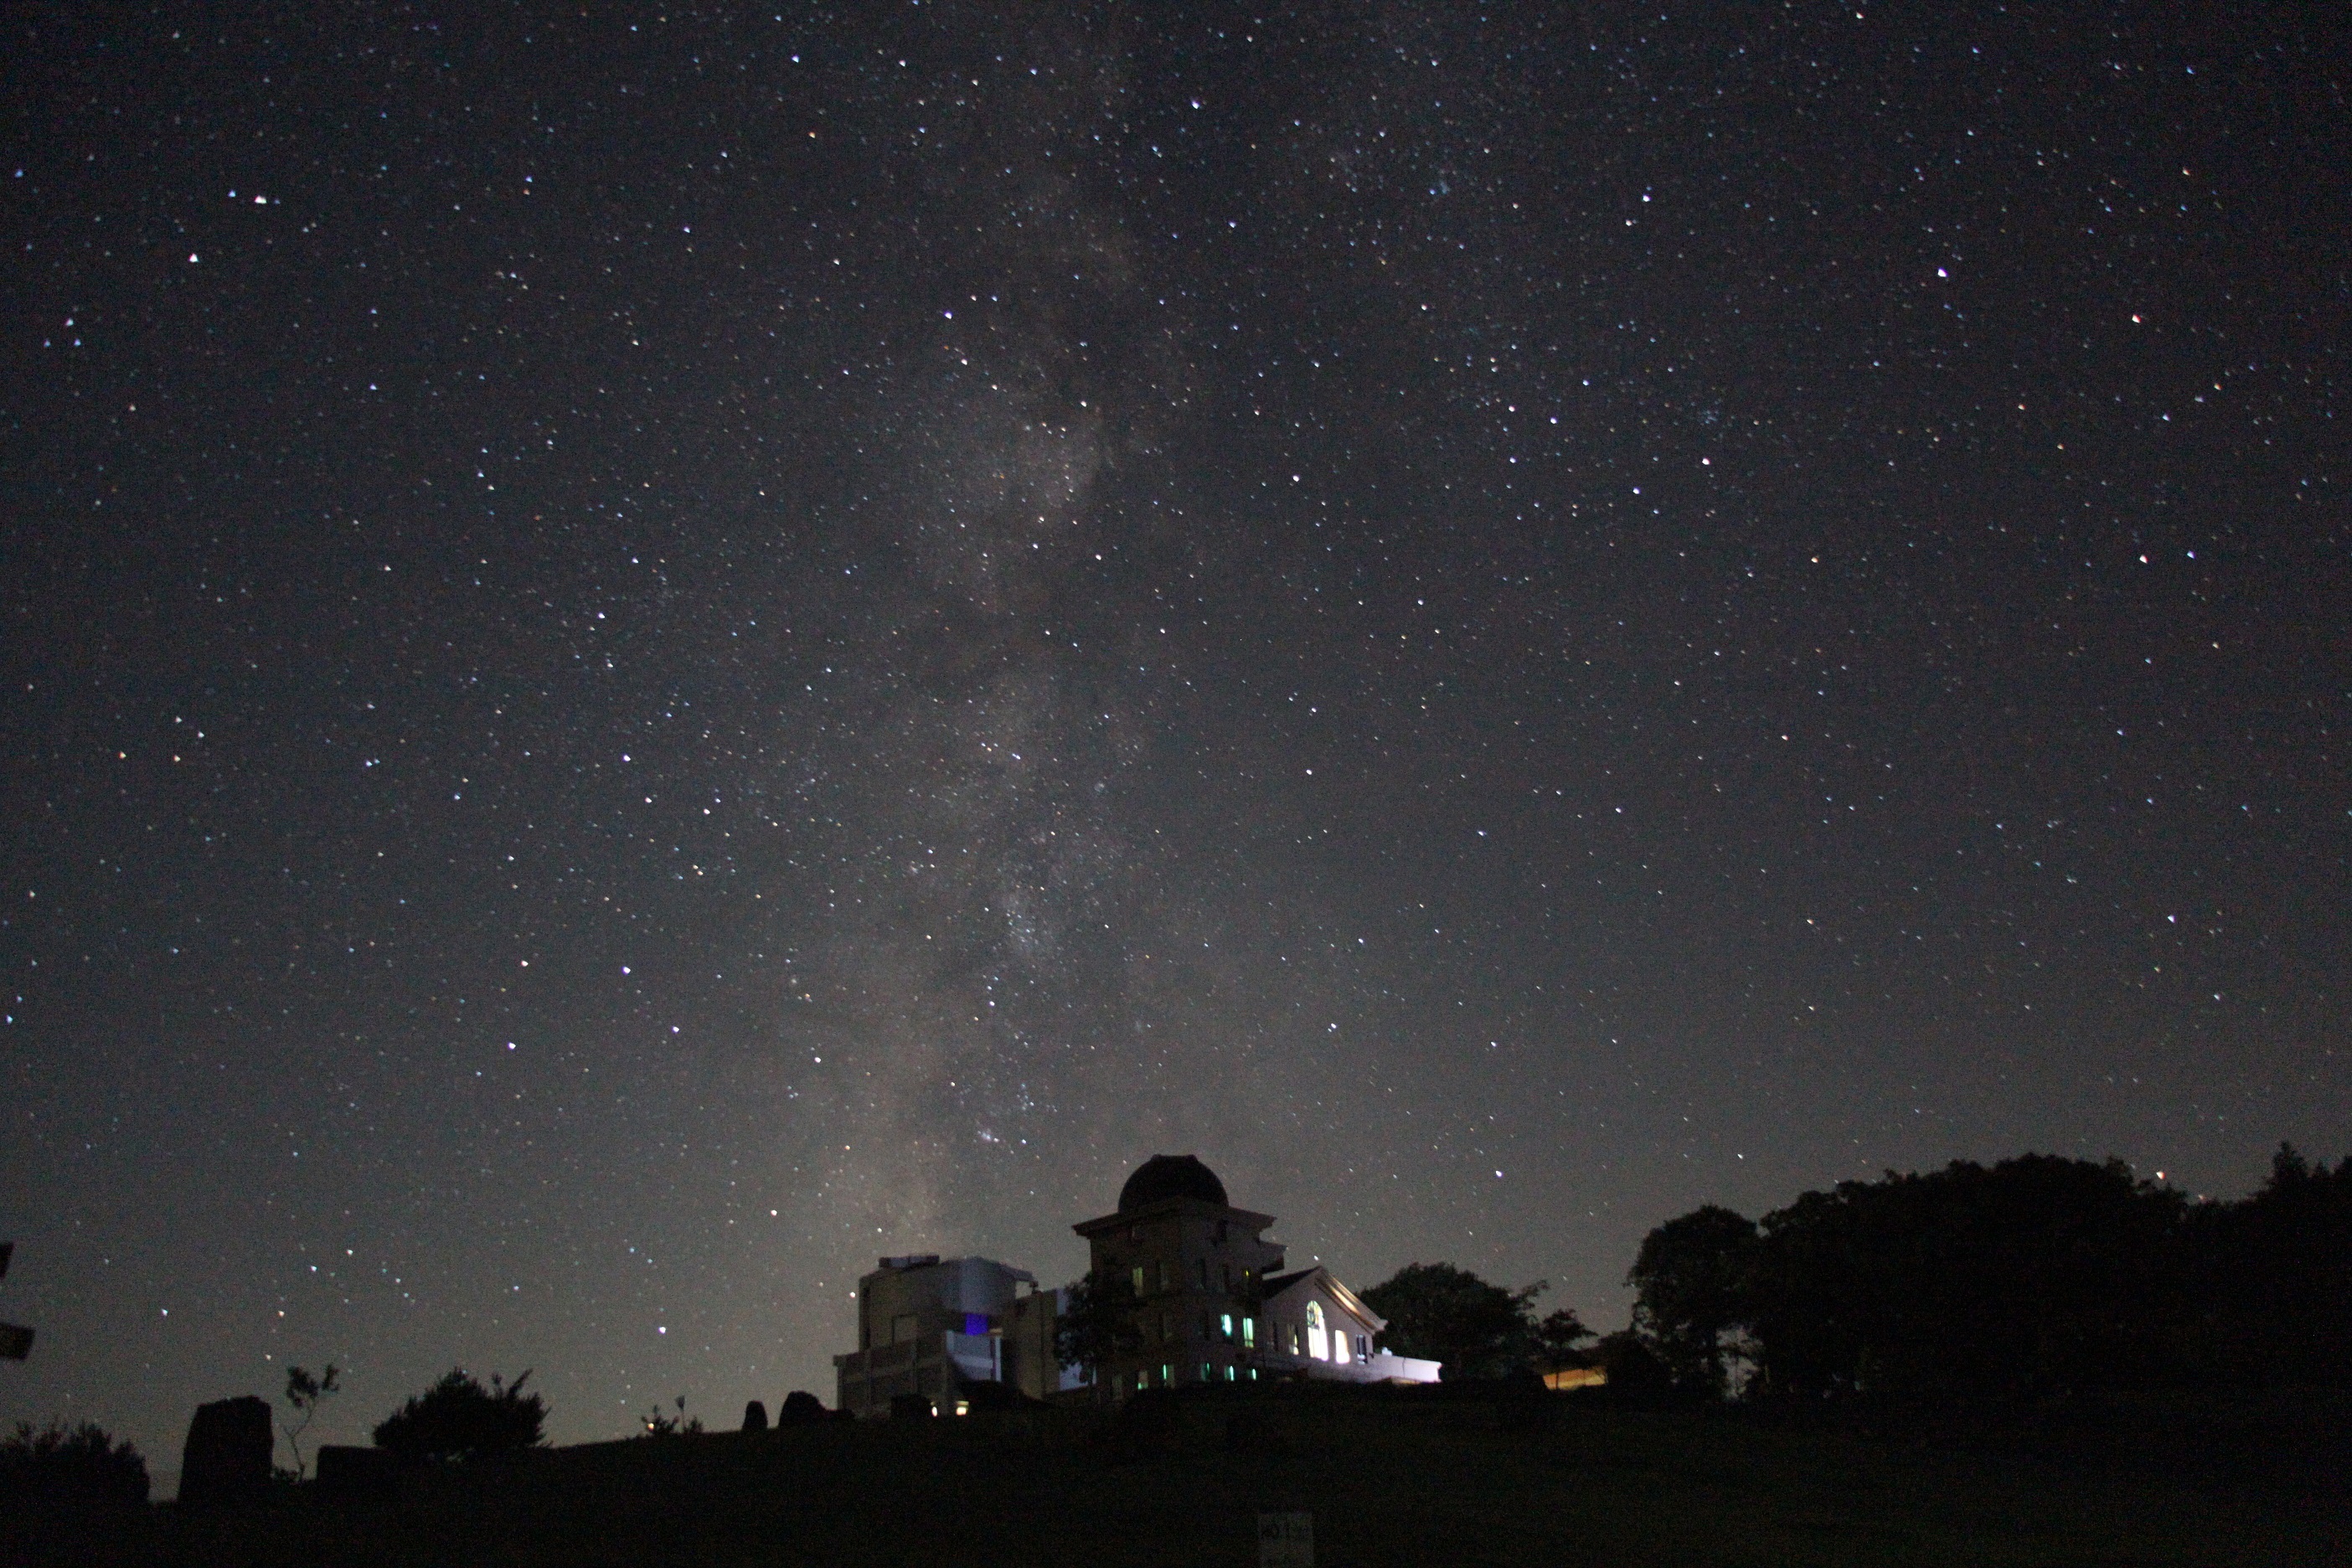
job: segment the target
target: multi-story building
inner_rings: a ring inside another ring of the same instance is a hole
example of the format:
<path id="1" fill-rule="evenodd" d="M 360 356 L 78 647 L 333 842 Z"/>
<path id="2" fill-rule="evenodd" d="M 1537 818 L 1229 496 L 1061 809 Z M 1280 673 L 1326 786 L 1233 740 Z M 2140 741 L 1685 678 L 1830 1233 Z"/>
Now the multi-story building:
<path id="1" fill-rule="evenodd" d="M 1073 1228 L 1090 1244 L 1090 1273 L 1097 1279 L 1124 1278 L 1137 1300 L 1140 1342 L 1108 1360 L 1098 1371 L 1109 1397 L 1116 1400 L 1142 1388 L 1253 1380 L 1256 1373 L 1263 1280 L 1284 1266 L 1284 1248 L 1262 1237 L 1274 1216 L 1233 1207 L 1220 1180 L 1195 1156 L 1153 1155 L 1123 1185 L 1116 1213 L 1078 1223 Z"/>
<path id="2" fill-rule="evenodd" d="M 838 1405 L 859 1416 L 887 1415 L 898 1398 L 919 1398 L 936 1411 L 952 1415 L 970 1403 L 975 1384 L 1003 1385 L 1038 1398 L 1059 1391 L 1068 1383 L 1053 1349 L 1059 1293 L 1038 1290 L 1032 1274 L 984 1258 L 942 1258 L 928 1254 L 886 1258 L 858 1283 L 858 1351 L 835 1356 Z"/>
<path id="3" fill-rule="evenodd" d="M 1386 1321 L 1322 1266 L 1285 1274 L 1285 1248 L 1264 1237 L 1274 1216 L 1234 1207 L 1217 1176 L 1194 1156 L 1155 1155 L 1129 1177 L 1115 1212 L 1073 1226 L 1089 1244 L 1092 1278 L 1123 1282 L 1133 1295 L 1134 1341 L 1099 1366 L 1095 1396 L 1118 1401 L 1143 1389 L 1251 1383 L 1282 1375 L 1355 1382 L 1436 1382 L 1439 1365 L 1373 1350 Z M 981 1384 L 1001 1384 L 1041 1399 L 1087 1386 L 1076 1371 L 1060 1366 L 1055 1343 L 1062 1293 L 1038 1289 L 1029 1272 L 978 1257 L 946 1260 L 929 1255 L 887 1258 L 858 1284 L 858 1351 L 835 1357 L 840 1407 L 860 1416 L 887 1415 L 898 1400 L 919 1400 L 937 1414 L 957 1414 L 971 1405 Z"/>
<path id="4" fill-rule="evenodd" d="M 1284 1275 L 1285 1248 L 1263 1237 L 1274 1217 L 1232 1206 L 1220 1179 L 1194 1156 L 1158 1155 L 1137 1170 L 1122 1189 L 1118 1211 L 1074 1226 L 1090 1244 L 1092 1272 L 1097 1280 L 1123 1277 L 1136 1298 L 1139 1342 L 1103 1365 L 1104 1392 L 1114 1401 L 1145 1388 L 1254 1382 L 1271 1375 L 1297 1374 L 1349 1381 L 1437 1381 L 1438 1363 L 1396 1357 L 1371 1348 L 1386 1322 L 1324 1268 Z"/>

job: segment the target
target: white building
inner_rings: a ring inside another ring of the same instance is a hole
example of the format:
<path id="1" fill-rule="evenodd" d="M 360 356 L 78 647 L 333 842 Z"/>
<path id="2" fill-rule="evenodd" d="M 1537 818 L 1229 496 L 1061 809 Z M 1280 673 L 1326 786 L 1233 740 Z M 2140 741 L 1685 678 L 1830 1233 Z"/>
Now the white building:
<path id="1" fill-rule="evenodd" d="M 939 1413 L 954 1414 L 971 1401 L 975 1386 L 992 1384 L 1040 1399 L 1071 1384 L 1053 1350 L 1059 1293 L 1038 1290 L 1033 1274 L 979 1257 L 946 1259 L 928 1254 L 882 1258 L 877 1269 L 861 1278 L 857 1295 L 859 1349 L 835 1357 L 838 1407 L 860 1416 L 888 1415 L 897 1398 L 919 1398 Z"/>
<path id="2" fill-rule="evenodd" d="M 1232 1206 L 1220 1179 L 1194 1156 L 1157 1155 L 1129 1177 L 1116 1211 L 1073 1226 L 1088 1243 L 1092 1275 L 1125 1284 L 1134 1299 L 1134 1342 L 1105 1363 L 1098 1396 L 1118 1401 L 1144 1389 L 1255 1384 L 1285 1376 L 1356 1383 L 1439 1381 L 1439 1363 L 1388 1355 L 1372 1348 L 1387 1322 L 1323 1266 L 1285 1274 L 1283 1246 L 1264 1237 L 1274 1217 Z M 1029 1272 L 982 1258 L 945 1259 L 928 1254 L 887 1258 L 858 1283 L 858 1350 L 835 1357 L 839 1407 L 860 1416 L 888 1416 L 898 1400 L 920 1401 L 937 1414 L 961 1414 L 994 1384 L 1039 1400 L 1085 1386 L 1076 1370 L 1062 1368 L 1055 1351 L 1061 1293 L 1039 1289 Z"/>
<path id="3" fill-rule="evenodd" d="M 1387 1322 L 1325 1268 L 1319 1267 L 1268 1278 L 1263 1283 L 1264 1342 L 1258 1356 L 1259 1365 L 1270 1373 L 1302 1373 L 1310 1377 L 1334 1381 L 1430 1383 L 1439 1380 L 1441 1363 L 1399 1356 L 1373 1348 Z"/>

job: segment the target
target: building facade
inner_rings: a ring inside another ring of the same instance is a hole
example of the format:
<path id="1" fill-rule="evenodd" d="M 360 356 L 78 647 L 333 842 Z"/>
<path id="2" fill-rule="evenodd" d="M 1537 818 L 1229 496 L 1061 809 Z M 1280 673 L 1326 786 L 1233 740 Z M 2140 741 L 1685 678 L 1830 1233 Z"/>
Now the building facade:
<path id="1" fill-rule="evenodd" d="M 1220 1179 L 1194 1156 L 1157 1155 L 1137 1170 L 1123 1188 L 1117 1212 L 1073 1226 L 1089 1243 L 1091 1271 L 1097 1279 L 1124 1278 L 1136 1298 L 1138 1343 L 1113 1356 L 1100 1370 L 1103 1394 L 1115 1402 L 1142 1389 L 1255 1382 L 1285 1374 L 1350 1382 L 1437 1382 L 1439 1363 L 1388 1355 L 1372 1348 L 1386 1322 L 1322 1267 L 1286 1275 L 1284 1247 L 1264 1237 L 1274 1217 L 1232 1206 Z"/>
<path id="2" fill-rule="evenodd" d="M 1261 1339 L 1259 1310 L 1264 1279 L 1284 1267 L 1284 1249 L 1263 1237 L 1274 1216 L 1232 1207 L 1220 1180 L 1194 1156 L 1157 1155 L 1136 1171 L 1123 1186 L 1117 1212 L 1073 1226 L 1090 1245 L 1090 1272 L 1097 1279 L 1125 1279 L 1136 1298 L 1139 1342 L 1111 1358 L 1097 1372 L 1105 1391 L 1115 1401 L 1140 1389 L 1255 1380 Z"/>
<path id="3" fill-rule="evenodd" d="M 1386 1322 L 1325 1268 L 1319 1267 L 1272 1278 L 1264 1281 L 1262 1366 L 1270 1373 L 1300 1373 L 1318 1379 L 1354 1382 L 1433 1382 L 1439 1379 L 1440 1363 L 1400 1356 L 1374 1348 Z"/>
<path id="4" fill-rule="evenodd" d="M 1121 1280 L 1133 1295 L 1133 1340 L 1099 1366 L 1090 1396 L 1118 1402 L 1147 1389 L 1250 1384 L 1284 1376 L 1363 1383 L 1438 1381 L 1439 1363 L 1389 1355 L 1373 1348 L 1386 1322 L 1324 1267 L 1285 1273 L 1285 1248 L 1264 1236 L 1274 1216 L 1234 1207 L 1217 1176 L 1194 1156 L 1155 1155 L 1129 1177 L 1115 1212 L 1074 1226 L 1088 1246 L 1092 1278 Z M 858 1349 L 835 1357 L 839 1407 L 862 1417 L 886 1416 L 901 1408 L 959 1415 L 1000 1388 L 1044 1400 L 1088 1389 L 1077 1370 L 1061 1367 L 1055 1347 L 1062 1293 L 1040 1289 L 1029 1272 L 979 1257 L 946 1259 L 929 1254 L 886 1258 L 858 1282 Z"/>
<path id="5" fill-rule="evenodd" d="M 1059 1392 L 1066 1380 L 1053 1349 L 1059 1293 L 1037 1290 L 1034 1275 L 983 1258 L 942 1258 L 929 1254 L 881 1258 L 877 1269 L 861 1278 L 858 1289 L 858 1350 L 835 1357 L 838 1407 L 860 1416 L 887 1415 L 900 1398 L 919 1398 L 938 1413 L 953 1414 L 969 1405 L 979 1384 L 1012 1388 L 1035 1398 Z"/>

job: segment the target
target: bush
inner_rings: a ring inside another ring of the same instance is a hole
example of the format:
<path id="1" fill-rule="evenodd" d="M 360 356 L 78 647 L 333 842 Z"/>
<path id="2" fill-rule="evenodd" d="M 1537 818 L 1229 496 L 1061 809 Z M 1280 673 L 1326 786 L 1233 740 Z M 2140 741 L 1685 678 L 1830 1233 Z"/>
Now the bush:
<path id="1" fill-rule="evenodd" d="M 828 1418 L 829 1413 L 816 1395 L 805 1390 L 793 1390 L 785 1397 L 779 1414 L 778 1425 L 798 1425 L 822 1421 Z"/>
<path id="2" fill-rule="evenodd" d="M 546 1407 L 542 1397 L 522 1394 L 529 1370 L 508 1385 L 494 1373 L 488 1387 L 461 1368 L 454 1368 L 423 1394 L 412 1397 L 373 1429 L 374 1443 L 404 1460 L 454 1462 L 491 1453 L 520 1450 L 542 1445 Z"/>
<path id="3" fill-rule="evenodd" d="M 144 1459 L 130 1441 L 115 1442 L 100 1426 L 86 1422 L 70 1428 L 55 1417 L 46 1427 L 37 1430 L 29 1423 L 18 1423 L 13 1436 L 0 1439 L 0 1500 L 13 1506 L 44 1503 L 142 1505 L 148 1500 L 150 1481 Z"/>
<path id="4" fill-rule="evenodd" d="M 1507 1289 L 1453 1265 L 1413 1263 L 1361 1293 L 1362 1301 L 1389 1321 L 1381 1337 L 1381 1348 L 1401 1356 L 1438 1361 L 1445 1381 L 1488 1380 L 1505 1376 L 1549 1356 L 1551 1341 L 1567 1334 L 1569 1343 L 1586 1335 L 1571 1311 L 1552 1325 L 1549 1336 L 1535 1321 L 1530 1302 L 1546 1286 L 1541 1280 L 1517 1290 Z"/>

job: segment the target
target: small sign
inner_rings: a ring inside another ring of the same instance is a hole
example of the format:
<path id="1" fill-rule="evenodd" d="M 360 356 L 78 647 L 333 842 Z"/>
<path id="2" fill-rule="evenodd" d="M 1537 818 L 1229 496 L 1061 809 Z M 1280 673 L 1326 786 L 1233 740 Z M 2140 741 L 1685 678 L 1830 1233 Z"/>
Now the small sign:
<path id="1" fill-rule="evenodd" d="M 1258 1518 L 1259 1568 L 1314 1568 L 1313 1522 L 1311 1511 L 1259 1513 Z"/>

